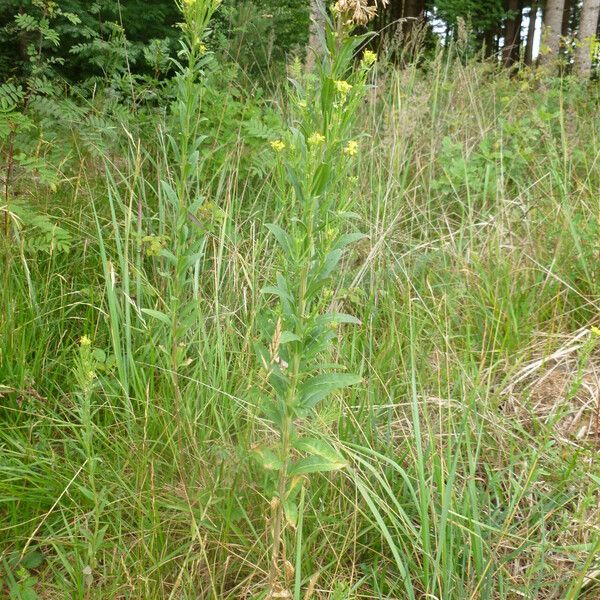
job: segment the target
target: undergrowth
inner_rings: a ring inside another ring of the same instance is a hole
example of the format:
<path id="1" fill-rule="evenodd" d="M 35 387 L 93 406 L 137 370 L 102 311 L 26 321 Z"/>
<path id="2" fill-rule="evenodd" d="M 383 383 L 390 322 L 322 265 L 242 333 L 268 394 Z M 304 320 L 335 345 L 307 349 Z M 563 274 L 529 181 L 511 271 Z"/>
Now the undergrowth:
<path id="1" fill-rule="evenodd" d="M 152 114 L 139 137 L 125 121 L 114 128 L 115 143 L 92 154 L 73 141 L 68 166 L 42 177 L 16 157 L 14 128 L 34 124 L 32 112 L 18 108 L 25 92 L 5 89 L 0 112 L 0 140 L 12 171 L 2 199 L 2 283 L 0 294 L 0 575 L 3 595 L 12 598 L 246 598 L 277 597 L 347 599 L 372 598 L 595 598 L 599 589 L 598 357 L 595 331 L 600 299 L 598 275 L 600 126 L 597 88 L 565 79 L 541 80 L 534 70 L 510 79 L 490 65 L 466 62 L 448 51 L 418 68 L 385 65 L 311 74 L 291 73 L 296 83 L 263 96 L 240 95 L 216 115 L 211 60 L 197 40 L 183 49 L 174 108 Z M 344 373 L 318 404 L 292 392 L 312 373 Z M 349 122 L 341 129 L 326 127 L 354 99 Z M 320 468 L 299 468 L 308 453 L 325 460 Z M 539 387 L 550 372 L 565 385 Z M 315 218 L 321 196 L 332 202 Z M 354 242 L 342 258 L 340 240 Z M 335 96 L 328 105 L 323 81 Z M 320 319 L 320 331 L 306 325 Z M 577 416 L 577 427 L 562 426 Z"/>

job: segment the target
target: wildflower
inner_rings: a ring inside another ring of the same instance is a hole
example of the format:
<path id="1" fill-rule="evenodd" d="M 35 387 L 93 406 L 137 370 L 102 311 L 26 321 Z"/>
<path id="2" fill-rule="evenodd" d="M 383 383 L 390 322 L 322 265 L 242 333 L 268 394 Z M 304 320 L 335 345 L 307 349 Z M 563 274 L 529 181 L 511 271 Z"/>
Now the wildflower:
<path id="1" fill-rule="evenodd" d="M 93 370 L 89 370 L 87 374 L 89 380 L 91 381 L 97 378 L 97 375 Z"/>
<path id="2" fill-rule="evenodd" d="M 591 327 L 591 331 L 594 335 L 599 336 L 600 336 L 600 329 L 598 328 L 599 327 L 593 326 Z"/>
<path id="3" fill-rule="evenodd" d="M 310 146 L 313 147 L 317 147 L 324 143 L 326 138 L 321 134 L 317 132 L 315 132 L 309 137 L 308 141 Z"/>
<path id="4" fill-rule="evenodd" d="M 357 154 L 358 150 L 358 143 L 356 140 L 353 140 L 349 141 L 344 149 L 344 153 L 349 156 L 354 156 Z"/>
<path id="5" fill-rule="evenodd" d="M 198 50 L 200 54 L 205 54 L 207 50 L 207 48 L 205 44 L 201 42 L 198 45 Z"/>
<path id="6" fill-rule="evenodd" d="M 166 240 L 165 236 L 148 235 L 142 238 L 142 242 L 147 245 L 146 248 L 146 256 L 159 256 L 162 250 L 166 244 Z"/>
<path id="7" fill-rule="evenodd" d="M 363 64 L 367 67 L 371 66 L 377 61 L 377 57 L 376 53 L 370 50 L 366 50 L 363 55 L 362 60 Z"/>
<path id="8" fill-rule="evenodd" d="M 80 338 L 79 343 L 81 347 L 87 347 L 91 346 L 91 342 L 90 338 L 86 335 L 85 335 Z"/>
<path id="9" fill-rule="evenodd" d="M 283 151 L 286 147 L 285 143 L 281 140 L 275 140 L 270 142 L 271 147 L 278 153 Z"/>
<path id="10" fill-rule="evenodd" d="M 335 81 L 335 87 L 337 92 L 344 96 L 346 96 L 352 89 L 352 85 L 347 82 L 348 81 L 342 80 L 337 80 L 339 81 Z"/>

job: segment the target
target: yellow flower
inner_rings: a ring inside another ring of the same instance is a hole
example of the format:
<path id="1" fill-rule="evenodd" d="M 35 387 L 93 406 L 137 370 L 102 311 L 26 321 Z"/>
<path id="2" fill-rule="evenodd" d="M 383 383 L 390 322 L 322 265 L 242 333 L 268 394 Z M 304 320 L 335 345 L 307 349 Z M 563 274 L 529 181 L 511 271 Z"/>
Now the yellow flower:
<path id="1" fill-rule="evenodd" d="M 207 50 L 207 48 L 205 44 L 201 42 L 198 45 L 198 50 L 200 54 L 205 54 Z"/>
<path id="2" fill-rule="evenodd" d="M 597 336 L 600 336 L 600 329 L 598 327 L 592 326 L 591 328 L 591 332 Z"/>
<path id="3" fill-rule="evenodd" d="M 87 347 L 91 346 L 91 341 L 89 337 L 85 335 L 80 338 L 79 343 L 81 347 Z"/>
<path id="4" fill-rule="evenodd" d="M 345 96 L 352 90 L 352 85 L 346 81 L 344 80 L 338 80 L 336 81 L 335 82 L 335 87 L 337 92 Z"/>
<path id="5" fill-rule="evenodd" d="M 366 50 L 363 55 L 362 61 L 364 65 L 368 67 L 374 64 L 377 60 L 377 54 L 374 52 L 370 50 Z"/>
<path id="6" fill-rule="evenodd" d="M 350 140 L 344 149 L 344 153 L 349 156 L 353 156 L 357 154 L 358 150 L 358 142 L 355 140 Z"/>
<path id="7" fill-rule="evenodd" d="M 283 141 L 279 140 L 275 140 L 270 142 L 271 147 L 277 152 L 282 152 L 286 147 L 285 143 Z"/>
<path id="8" fill-rule="evenodd" d="M 308 141 L 310 146 L 314 147 L 318 147 L 320 145 L 325 142 L 325 137 L 321 134 L 317 132 L 315 132 L 309 137 Z"/>

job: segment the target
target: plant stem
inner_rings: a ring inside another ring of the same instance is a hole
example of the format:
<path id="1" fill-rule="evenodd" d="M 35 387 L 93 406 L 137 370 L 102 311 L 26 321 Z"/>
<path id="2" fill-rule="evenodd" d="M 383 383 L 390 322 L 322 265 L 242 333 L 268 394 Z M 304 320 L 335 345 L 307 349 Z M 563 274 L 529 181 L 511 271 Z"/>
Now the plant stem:
<path id="1" fill-rule="evenodd" d="M 285 541 L 283 537 L 284 500 L 288 489 L 288 474 L 290 458 L 291 444 L 294 432 L 293 415 L 291 408 L 295 403 L 301 364 L 301 352 L 295 352 L 292 361 L 292 368 L 290 376 L 291 383 L 286 401 L 283 407 L 283 415 L 281 432 L 280 458 L 282 466 L 279 472 L 277 495 L 272 504 L 273 513 L 272 542 L 272 552 L 269 578 L 270 588 L 272 592 L 276 590 L 279 577 L 279 561 L 282 544 L 285 556 Z M 299 286 L 297 303 L 298 309 L 298 322 L 296 334 L 302 336 L 305 325 L 306 297 L 309 270 L 313 244 L 312 235 L 312 210 L 308 211 L 307 235 L 306 240 L 310 249 L 308 256 L 302 268 Z"/>

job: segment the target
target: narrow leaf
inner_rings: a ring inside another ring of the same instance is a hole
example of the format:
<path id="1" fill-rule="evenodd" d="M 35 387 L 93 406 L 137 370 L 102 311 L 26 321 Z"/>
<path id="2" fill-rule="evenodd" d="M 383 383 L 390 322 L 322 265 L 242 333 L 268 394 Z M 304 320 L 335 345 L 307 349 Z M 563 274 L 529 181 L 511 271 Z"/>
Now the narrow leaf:
<path id="1" fill-rule="evenodd" d="M 334 245 L 334 249 L 341 249 L 366 237 L 363 233 L 358 232 L 356 233 L 344 234 L 338 239 Z"/>
<path id="2" fill-rule="evenodd" d="M 301 404 L 304 409 L 308 409 L 312 408 L 332 392 L 361 382 L 362 378 L 354 374 L 340 373 L 327 373 L 314 376 L 307 380 L 301 385 L 300 390 Z"/>
<path id="3" fill-rule="evenodd" d="M 142 308 L 141 312 L 158 320 L 168 325 L 171 325 L 171 319 L 166 314 L 161 312 L 157 310 L 152 309 Z"/>
<path id="4" fill-rule="evenodd" d="M 291 236 L 284 230 L 280 226 L 270 223 L 265 225 L 276 239 L 287 258 L 291 258 L 293 254 L 293 244 Z"/>
<path id="5" fill-rule="evenodd" d="M 298 505 L 295 500 L 287 499 L 283 500 L 283 505 L 285 516 L 287 521 L 291 526 L 295 528 L 297 524 L 298 518 Z"/>
<path id="6" fill-rule="evenodd" d="M 278 470 L 282 468 L 283 464 L 281 460 L 277 456 L 271 449 L 263 447 L 253 448 L 253 452 L 257 459 L 263 468 L 267 470 Z"/>
<path id="7" fill-rule="evenodd" d="M 323 457 L 315 456 L 308 456 L 310 457 L 303 458 L 293 464 L 289 471 L 289 475 L 296 475 L 323 472 L 328 472 L 341 469 L 347 466 L 347 462 L 331 461 Z"/>
<path id="8" fill-rule="evenodd" d="M 338 451 L 328 442 L 324 440 L 316 438 L 308 438 L 304 437 L 295 440 L 293 445 L 296 449 L 311 455 L 318 456 L 333 462 L 345 463 L 344 459 Z"/>

